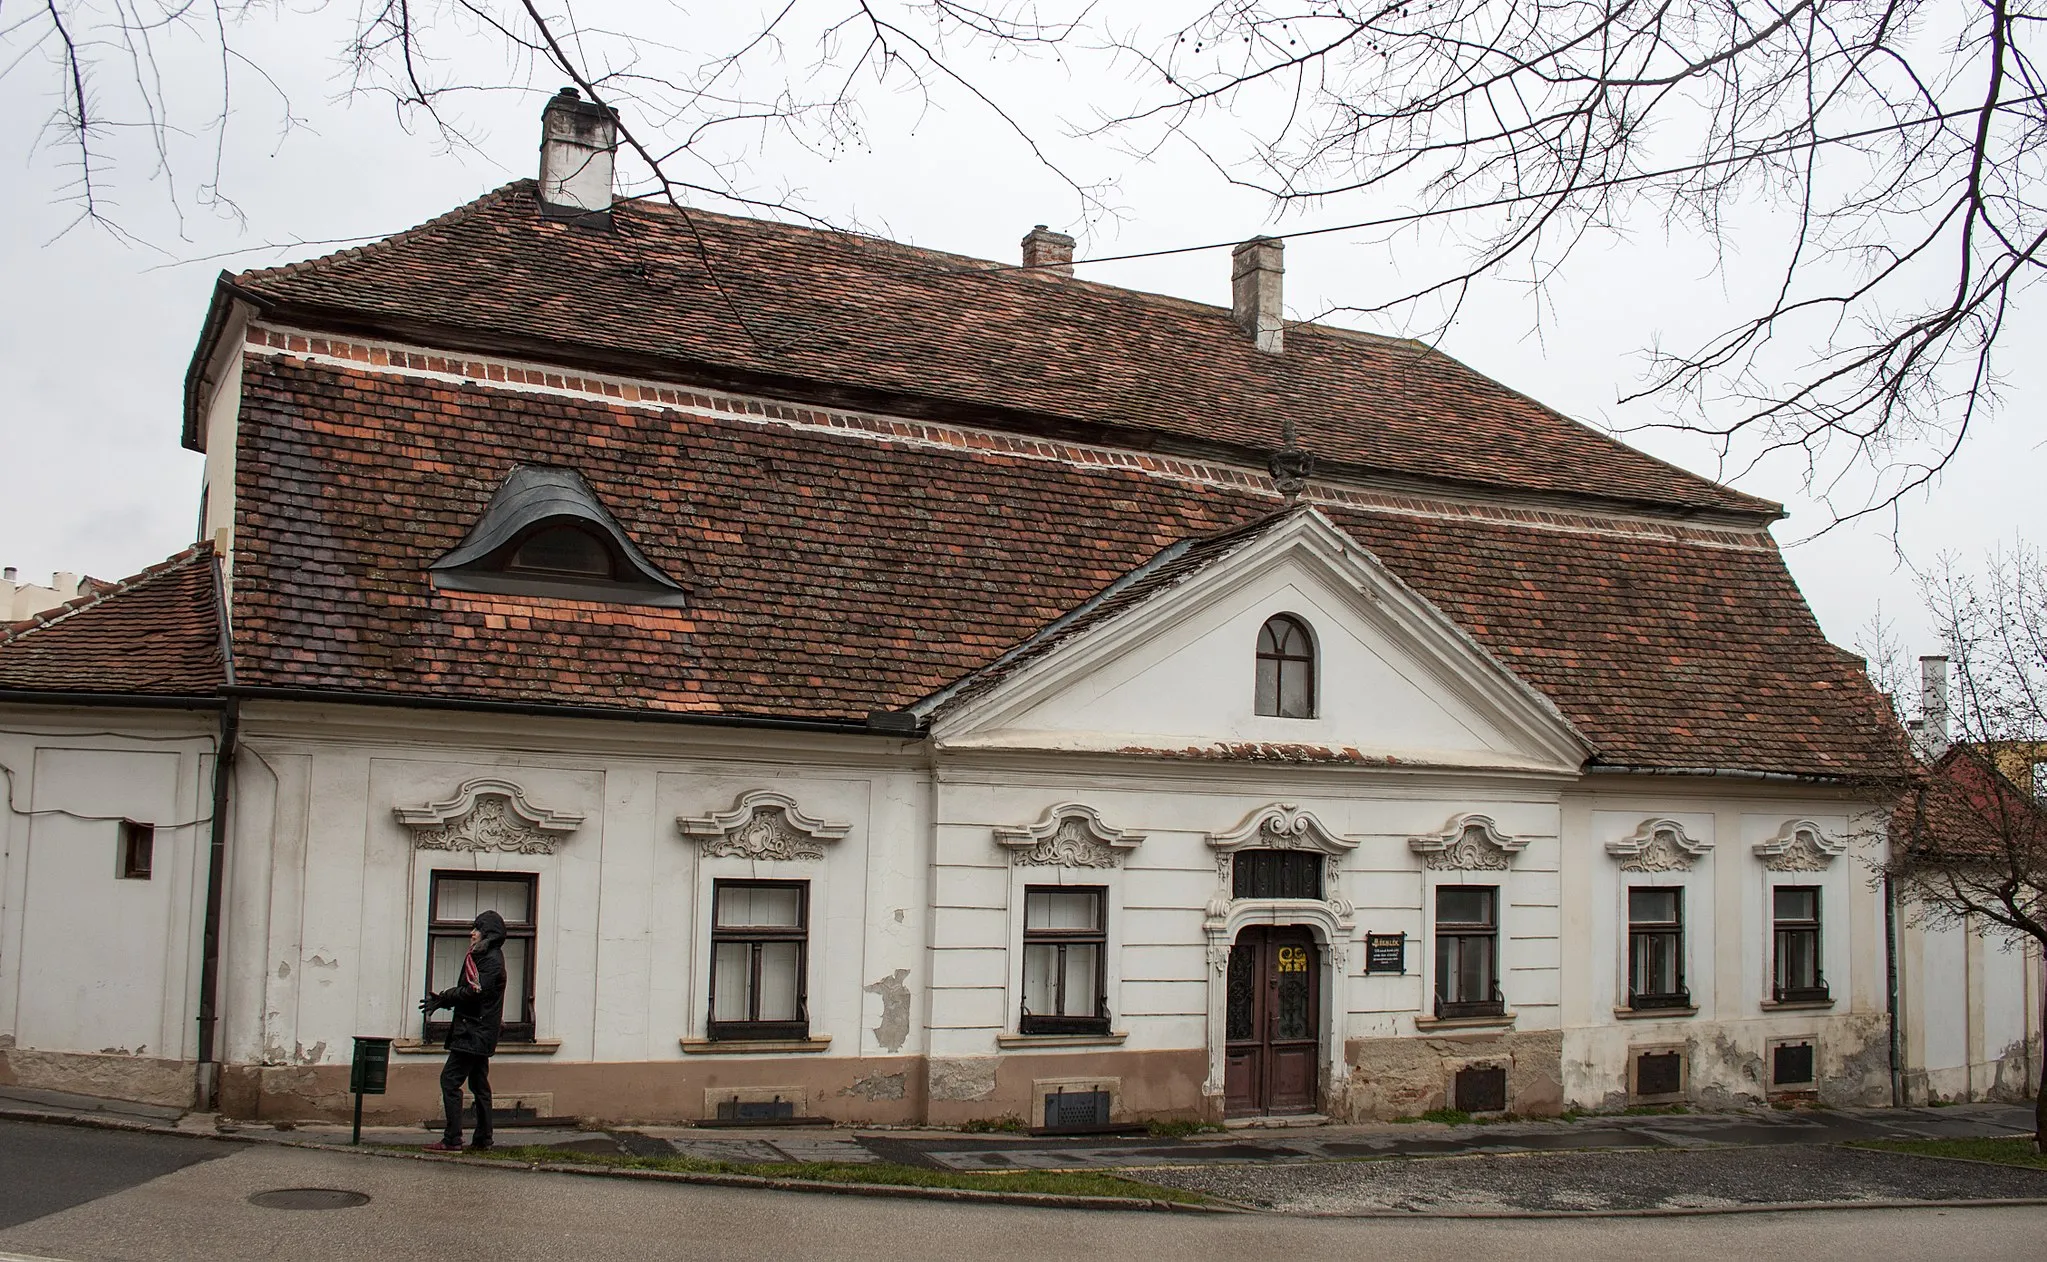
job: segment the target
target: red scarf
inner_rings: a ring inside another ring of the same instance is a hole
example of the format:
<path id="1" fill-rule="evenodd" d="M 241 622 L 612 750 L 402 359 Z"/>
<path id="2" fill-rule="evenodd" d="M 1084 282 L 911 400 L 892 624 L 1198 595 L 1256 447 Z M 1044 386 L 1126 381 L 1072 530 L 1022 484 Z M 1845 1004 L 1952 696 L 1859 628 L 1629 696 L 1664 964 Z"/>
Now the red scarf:
<path id="1" fill-rule="evenodd" d="M 480 991 L 480 980 L 478 968 L 474 955 L 465 953 L 462 973 L 462 984 L 472 991 Z"/>

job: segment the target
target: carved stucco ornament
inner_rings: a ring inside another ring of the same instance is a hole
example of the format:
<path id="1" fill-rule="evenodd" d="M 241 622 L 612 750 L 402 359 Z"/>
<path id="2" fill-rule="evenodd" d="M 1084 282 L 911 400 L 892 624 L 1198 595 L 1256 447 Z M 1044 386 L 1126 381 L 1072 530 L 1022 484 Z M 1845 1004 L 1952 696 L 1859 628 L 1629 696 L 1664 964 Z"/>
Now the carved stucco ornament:
<path id="1" fill-rule="evenodd" d="M 1424 866 L 1431 870 L 1478 870 L 1503 871 L 1510 867 L 1514 856 L 1527 846 L 1526 840 L 1502 833 L 1490 817 L 1482 814 L 1465 814 L 1453 818 L 1443 833 L 1411 837 L 1409 843 L 1411 850 L 1422 858 Z"/>
<path id="2" fill-rule="evenodd" d="M 1222 931 L 1235 904 L 1232 857 L 1238 851 L 1248 849 L 1273 849 L 1321 852 L 1325 857 L 1324 891 L 1330 895 L 1325 902 L 1334 920 L 1346 930 L 1352 927 L 1354 905 L 1339 894 L 1342 858 L 1359 845 L 1359 840 L 1335 834 L 1312 813 L 1283 802 L 1258 809 L 1230 832 L 1209 834 L 1207 842 L 1217 853 L 1218 888 L 1207 904 L 1204 924 L 1211 934 Z M 1331 956 L 1339 962 L 1343 957 L 1341 943 L 1333 943 Z"/>
<path id="3" fill-rule="evenodd" d="M 1124 856 L 1144 840 L 1144 835 L 1108 827 L 1094 809 L 1079 803 L 1055 804 L 1039 822 L 1021 827 L 1000 827 L 993 829 L 994 841 L 1010 850 L 1016 865 L 1119 868 Z"/>
<path id="4" fill-rule="evenodd" d="M 1846 839 L 1831 839 L 1814 821 L 1795 819 L 1787 822 L 1776 837 L 1754 844 L 1753 851 L 1769 870 L 1781 872 L 1817 872 L 1825 869 L 1846 850 Z"/>
<path id="5" fill-rule="evenodd" d="M 1632 836 L 1607 843 L 1607 852 L 1619 860 L 1623 871 L 1649 873 L 1690 870 L 1697 859 L 1712 849 L 1712 843 L 1689 837 L 1681 823 L 1667 818 L 1652 818 L 1644 821 Z"/>
<path id="6" fill-rule="evenodd" d="M 463 782 L 449 799 L 421 806 L 393 808 L 398 822 L 412 830 L 416 849 L 461 852 L 497 852 L 551 856 L 563 839 L 581 825 L 584 815 L 541 808 L 530 802 L 518 785 L 497 777 L 480 777 Z"/>
<path id="7" fill-rule="evenodd" d="M 740 795 L 731 810 L 699 818 L 678 817 L 677 824 L 684 837 L 698 842 L 704 858 L 728 857 L 761 860 L 823 860 L 826 844 L 843 838 L 850 831 L 851 823 L 827 822 L 805 815 L 792 798 L 778 792 L 759 790 Z"/>

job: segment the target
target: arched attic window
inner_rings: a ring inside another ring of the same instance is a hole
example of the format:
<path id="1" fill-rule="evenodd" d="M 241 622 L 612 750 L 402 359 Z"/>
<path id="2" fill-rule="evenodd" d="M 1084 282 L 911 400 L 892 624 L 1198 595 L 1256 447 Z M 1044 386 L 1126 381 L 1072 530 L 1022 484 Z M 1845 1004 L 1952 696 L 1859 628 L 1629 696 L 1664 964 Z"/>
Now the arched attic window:
<path id="1" fill-rule="evenodd" d="M 1265 621 L 1258 635 L 1256 655 L 1256 714 L 1289 718 L 1312 718 L 1315 714 L 1316 693 L 1315 682 L 1316 665 L 1314 642 L 1305 622 L 1291 614 L 1279 614 Z"/>
<path id="2" fill-rule="evenodd" d="M 573 470 L 521 465 L 511 471 L 463 542 L 429 567 L 430 578 L 438 589 L 681 608 L 686 602 L 686 591 L 645 556 L 602 504 L 589 484 Z"/>

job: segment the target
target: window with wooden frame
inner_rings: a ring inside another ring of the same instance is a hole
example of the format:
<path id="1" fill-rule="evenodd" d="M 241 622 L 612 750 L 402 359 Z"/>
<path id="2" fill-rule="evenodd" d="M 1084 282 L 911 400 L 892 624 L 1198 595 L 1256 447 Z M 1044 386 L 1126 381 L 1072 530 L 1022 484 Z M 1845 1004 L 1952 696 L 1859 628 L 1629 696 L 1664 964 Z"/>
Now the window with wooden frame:
<path id="1" fill-rule="evenodd" d="M 125 819 L 119 822 L 117 848 L 117 878 L 148 880 L 152 877 L 154 830 L 154 824 Z"/>
<path id="2" fill-rule="evenodd" d="M 1692 1005 L 1685 981 L 1681 889 L 1636 887 L 1627 890 L 1629 963 L 1628 980 L 1628 1006 L 1635 1009 L 1688 1008 Z"/>
<path id="3" fill-rule="evenodd" d="M 720 880 L 713 883 L 712 942 L 707 1034 L 713 1040 L 797 1040 L 809 1038 L 807 1007 L 808 882 Z"/>
<path id="4" fill-rule="evenodd" d="M 1435 1014 L 1438 1019 L 1503 1015 L 1505 1006 L 1497 982 L 1498 888 L 1487 886 L 1438 886 L 1436 893 L 1436 933 Z"/>
<path id="5" fill-rule="evenodd" d="M 1778 886 L 1773 888 L 1773 1000 L 1780 1003 L 1827 1002 L 1831 997 L 1822 971 L 1820 889 L 1812 886 Z"/>
<path id="6" fill-rule="evenodd" d="M 1027 1035 L 1073 1035 L 1108 1034 L 1110 1023 L 1106 999 L 1105 887 L 1029 887 L 1024 892 L 1023 998 L 1018 1032 Z"/>
<path id="7" fill-rule="evenodd" d="M 506 977 L 501 1041 L 530 1042 L 536 1038 L 534 982 L 536 972 L 537 874 L 522 873 L 491 873 L 471 871 L 437 871 L 430 873 L 427 991 L 438 994 L 453 988 L 460 982 L 463 960 L 470 949 L 469 935 L 475 918 L 485 910 L 495 910 L 506 924 L 506 940 L 502 948 Z M 444 1039 L 451 1025 L 450 1016 L 445 1009 L 427 1017 L 422 1038 L 429 1043 Z"/>
<path id="8" fill-rule="evenodd" d="M 1313 641 L 1306 624 L 1292 615 L 1280 614 L 1265 621 L 1257 639 L 1255 712 L 1261 716 L 1311 719 L 1315 714 L 1315 654 Z"/>

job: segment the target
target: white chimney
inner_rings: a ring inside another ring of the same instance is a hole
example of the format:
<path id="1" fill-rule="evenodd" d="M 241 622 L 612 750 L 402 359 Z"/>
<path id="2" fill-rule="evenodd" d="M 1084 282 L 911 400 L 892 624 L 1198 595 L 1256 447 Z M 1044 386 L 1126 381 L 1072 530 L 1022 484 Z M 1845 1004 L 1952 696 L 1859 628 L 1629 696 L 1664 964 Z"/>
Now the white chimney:
<path id="1" fill-rule="evenodd" d="M 1046 225 L 1038 224 L 1022 240 L 1022 266 L 1035 274 L 1050 276 L 1070 277 L 1074 274 L 1073 263 L 1074 238 L 1069 235 L 1050 231 Z"/>
<path id="2" fill-rule="evenodd" d="M 1920 657 L 1921 676 L 1922 744 L 1928 757 L 1937 759 L 1946 752 L 1950 744 L 1949 733 L 1948 658 L 1942 654 Z"/>
<path id="3" fill-rule="evenodd" d="M 1283 241 L 1261 236 L 1235 246 L 1232 257 L 1232 312 L 1234 320 L 1254 341 L 1259 350 L 1275 354 L 1283 352 L 1283 317 L 1282 313 Z"/>
<path id="4" fill-rule="evenodd" d="M 565 86 L 544 108 L 538 197 L 545 207 L 568 212 L 608 212 L 612 202 L 617 133 L 616 116 L 606 107 L 582 100 L 575 88 Z"/>

